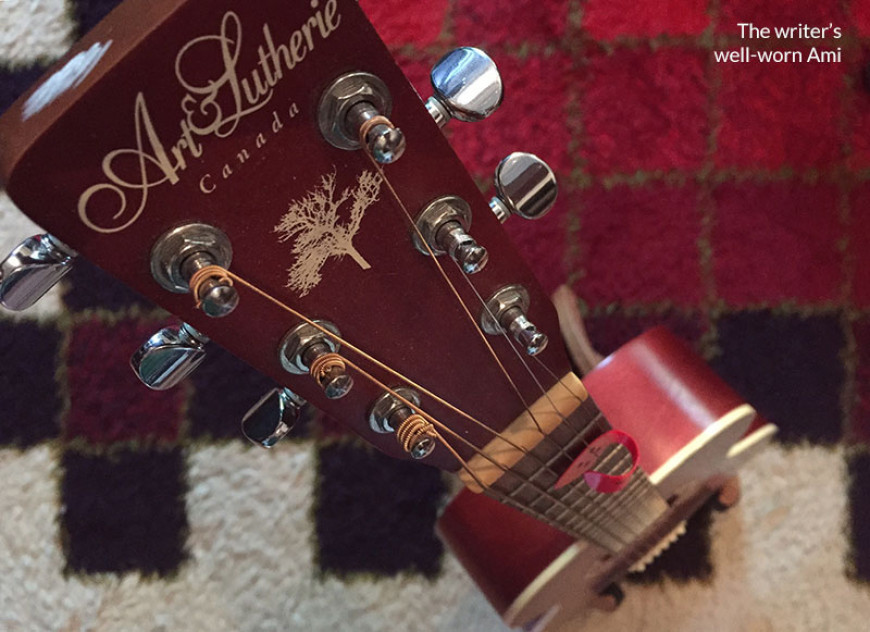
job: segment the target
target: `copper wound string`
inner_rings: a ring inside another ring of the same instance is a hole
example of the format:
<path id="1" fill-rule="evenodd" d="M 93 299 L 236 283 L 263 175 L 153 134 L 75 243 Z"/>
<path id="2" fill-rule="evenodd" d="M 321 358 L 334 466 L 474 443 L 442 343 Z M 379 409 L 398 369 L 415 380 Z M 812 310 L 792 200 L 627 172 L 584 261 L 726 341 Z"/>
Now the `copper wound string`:
<path id="1" fill-rule="evenodd" d="M 232 277 L 224 267 L 217 265 L 208 265 L 198 270 L 192 274 L 188 282 L 192 294 L 196 302 L 196 308 L 200 309 L 202 304 L 200 291 L 204 283 L 209 280 L 214 279 L 219 283 L 232 286 Z"/>
<path id="2" fill-rule="evenodd" d="M 425 388 L 406 376 L 395 370 L 319 324 L 251 283 L 228 270 L 228 275 L 232 277 L 235 281 L 253 291 L 316 329 L 373 364 L 406 383 L 462 417 L 484 429 L 516 449 L 528 453 L 522 446 L 516 444 L 496 430 Z M 365 374 L 356 364 L 345 358 L 345 363 Z M 407 405 L 407 401 L 400 397 L 387 388 L 392 395 Z M 410 408 L 416 408 L 412 404 Z"/>
<path id="3" fill-rule="evenodd" d="M 228 271 L 229 275 L 241 285 L 246 287 L 327 335 L 347 348 L 442 404 L 472 422 L 479 425 L 503 441 L 526 454 L 529 452 L 489 426 L 477 420 L 395 370 L 389 367 L 352 344 L 343 339 L 256 286 L 232 272 Z M 516 475 L 492 457 L 484 452 L 472 442 L 424 411 L 354 362 L 345 357 L 343 362 L 374 384 L 388 393 L 410 409 L 418 411 L 420 415 L 434 426 L 450 435 L 470 448 L 505 474 Z M 467 463 L 439 432 L 437 438 L 460 464 L 460 465 L 482 489 L 490 490 L 504 500 L 505 495 L 482 482 L 477 474 L 469 467 Z M 557 505 L 570 512 L 572 508 L 559 499 L 554 497 L 545 489 L 530 481 L 525 482 L 543 495 L 548 497 Z"/>

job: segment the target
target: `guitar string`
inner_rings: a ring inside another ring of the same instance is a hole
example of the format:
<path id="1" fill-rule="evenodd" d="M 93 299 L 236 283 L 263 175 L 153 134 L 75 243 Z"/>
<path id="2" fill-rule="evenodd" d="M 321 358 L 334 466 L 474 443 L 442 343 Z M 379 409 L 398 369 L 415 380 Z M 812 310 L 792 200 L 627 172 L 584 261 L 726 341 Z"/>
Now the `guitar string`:
<path id="1" fill-rule="evenodd" d="M 629 505 L 629 500 L 635 500 L 624 497 L 628 495 L 619 494 L 619 498 L 616 503 L 613 503 L 613 508 L 621 510 L 626 509 L 633 514 L 638 521 L 643 523 L 643 519 L 638 514 L 633 507 Z M 561 383 L 563 379 L 559 376 L 539 358 L 534 357 L 538 364 L 554 379 Z M 626 488 L 630 486 L 635 479 L 640 477 L 633 473 L 626 484 Z M 605 433 L 608 429 L 599 423 L 599 430 Z M 601 414 L 601 420 L 606 419 Z"/>
<path id="2" fill-rule="evenodd" d="M 529 414 L 543 438 L 555 446 L 558 452 L 568 458 L 563 446 L 559 445 L 554 439 L 544 432 L 525 399 L 504 365 L 487 339 L 485 334 L 479 329 L 475 320 L 469 309 L 414 221 L 410 213 L 381 166 L 368 151 L 364 151 L 375 169 L 376 169 L 415 232 L 419 241 L 424 247 L 443 278 L 460 304 L 463 310 L 487 348 L 521 402 L 524 408 Z M 508 338 L 509 345 L 519 356 L 520 360 L 559 417 L 574 428 L 560 412 L 521 354 Z M 463 273 L 463 277 L 486 310 L 492 315 L 484 300 L 468 277 Z M 550 465 L 531 453 L 524 450 L 525 454 L 531 457 L 554 475 L 559 476 L 558 472 L 554 471 Z M 562 504 L 555 495 L 548 490 L 544 490 L 544 495 L 555 502 Z M 527 484 L 531 483 L 530 478 L 517 475 L 521 480 L 525 480 Z M 588 446 L 589 442 L 583 438 L 584 446 Z M 579 401 L 584 401 L 572 393 Z M 507 337 L 506 332 L 501 332 L 503 336 Z M 623 522 L 617 517 L 617 522 Z"/>
<path id="3" fill-rule="evenodd" d="M 575 432 L 582 432 L 584 436 L 579 443 L 584 448 L 588 447 L 594 440 L 585 438 L 590 433 L 585 429 L 579 429 L 567 418 L 559 412 L 549 393 L 544 388 L 539 379 L 525 359 L 517 344 L 503 328 L 500 333 L 538 387 L 545 395 L 550 404 L 559 415 L 563 422 L 567 423 Z M 456 265 L 464 279 L 488 315 L 495 321 L 494 315 L 473 283 L 464 272 L 457 261 Z M 542 367 L 546 369 L 558 384 L 562 385 L 572 397 L 582 404 L 585 400 L 577 395 L 573 390 L 564 383 L 564 379 L 557 376 L 539 357 L 535 356 L 534 360 Z M 620 502 L 615 502 L 606 507 L 602 504 L 605 515 L 610 515 L 611 519 L 627 527 L 626 516 L 614 515 L 616 510 L 622 509 Z M 553 440 L 552 443 L 557 446 L 558 453 L 568 459 L 574 461 L 565 451 L 565 447 Z M 601 423 L 604 419 L 602 414 L 594 427 L 600 432 L 604 432 L 608 429 Z M 568 520 L 567 525 L 574 523 L 578 517 L 583 518 L 582 514 L 575 516 Z M 632 508 L 627 508 L 637 521 L 641 519 Z M 550 466 L 548 461 L 547 467 L 553 474 L 558 476 L 557 472 Z M 594 521 L 591 517 L 587 517 L 590 521 Z"/>
<path id="4" fill-rule="evenodd" d="M 255 292 L 300 319 L 313 326 L 343 345 L 381 368 L 459 413 L 468 416 L 467 414 L 417 384 L 397 371 L 384 364 L 332 332 L 320 326 L 315 322 L 232 271 L 228 271 L 229 275 L 241 285 Z M 507 468 L 473 443 L 408 400 L 351 360 L 344 358 L 346 364 L 376 385 L 387 392 L 408 407 L 417 411 L 428 421 L 465 444 L 505 474 L 518 477 L 523 481 L 523 477 Z M 468 464 L 443 437 L 438 436 L 440 440 L 451 453 L 459 461 L 460 465 L 482 489 L 493 492 L 500 499 L 506 499 L 504 492 L 484 483 Z M 521 446 L 515 446 L 512 441 L 497 431 L 484 425 L 485 428 L 507 443 L 521 450 Z M 549 496 L 547 491 L 531 481 L 524 480 L 525 484 L 529 485 L 538 492 Z M 551 497 L 554 502 L 570 512 L 571 507 L 557 498 Z M 529 510 L 546 520 L 546 516 L 534 510 Z"/>
<path id="5" fill-rule="evenodd" d="M 232 271 L 228 271 L 229 276 L 239 283 L 315 328 L 330 338 L 378 367 L 411 386 L 462 417 L 486 430 L 515 449 L 526 452 L 524 448 L 493 428 L 477 419 L 419 384 L 410 378 L 382 362 L 348 341 L 292 308 Z M 357 368 L 359 366 L 344 358 L 347 363 Z M 420 406 L 410 405 L 412 409 L 419 410 Z M 473 446 L 476 450 L 481 451 L 477 446 Z"/>

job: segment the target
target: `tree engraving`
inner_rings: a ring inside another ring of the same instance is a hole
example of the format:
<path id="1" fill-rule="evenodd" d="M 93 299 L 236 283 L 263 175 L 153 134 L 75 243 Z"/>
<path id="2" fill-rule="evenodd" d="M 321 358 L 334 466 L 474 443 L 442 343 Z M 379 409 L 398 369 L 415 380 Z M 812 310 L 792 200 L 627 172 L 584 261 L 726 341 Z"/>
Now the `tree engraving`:
<path id="1" fill-rule="evenodd" d="M 364 270 L 371 267 L 353 245 L 352 241 L 358 230 L 366 209 L 378 200 L 382 177 L 371 171 L 365 171 L 358 176 L 356 188 L 346 188 L 336 198 L 335 171 L 322 177 L 320 184 L 300 199 L 292 201 L 286 213 L 274 229 L 282 243 L 295 239 L 292 252 L 296 257 L 294 264 L 288 270 L 288 281 L 286 286 L 297 292 L 300 297 L 309 293 L 322 279 L 321 270 L 329 258 L 348 255 Z M 353 200 L 345 220 L 340 213 L 341 208 L 349 200 Z"/>

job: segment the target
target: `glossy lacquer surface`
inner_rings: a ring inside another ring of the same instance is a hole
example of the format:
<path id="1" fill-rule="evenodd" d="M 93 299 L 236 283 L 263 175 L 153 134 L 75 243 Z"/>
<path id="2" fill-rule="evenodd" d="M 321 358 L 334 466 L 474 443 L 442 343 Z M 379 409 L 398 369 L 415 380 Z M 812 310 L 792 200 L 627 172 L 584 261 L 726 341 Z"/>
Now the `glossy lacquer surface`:
<path id="1" fill-rule="evenodd" d="M 506 284 L 521 283 L 531 292 L 530 319 L 553 340 L 532 368 L 545 390 L 569 370 L 550 303 L 515 253 L 479 191 L 353 0 L 298 2 L 271 0 L 243 3 L 196 0 L 128 0 L 90 33 L 0 120 L 0 173 L 14 202 L 59 239 L 265 373 L 355 429 L 375 445 L 394 456 L 406 457 L 392 436 L 371 433 L 365 414 L 382 389 L 359 374 L 353 391 L 342 400 L 327 401 L 309 376 L 289 376 L 278 363 L 278 341 L 300 320 L 282 306 L 337 325 L 344 339 L 397 371 L 391 374 L 350 349 L 343 353 L 390 387 L 405 384 L 405 376 L 492 428 L 505 427 L 542 393 L 505 338 L 488 338 L 522 396 L 518 395 L 488 350 L 462 303 L 476 320 L 481 304 L 451 260 L 438 258 L 463 300 L 458 301 L 431 258 L 413 249 L 408 219 L 437 197 L 455 194 L 470 203 L 473 212 L 472 235 L 490 251 L 490 264 L 470 280 L 484 298 Z M 196 310 L 190 295 L 168 293 L 153 280 L 148 263 L 152 245 L 165 231 L 193 221 L 217 226 L 230 237 L 234 253 L 230 271 L 242 279 L 240 307 L 225 319 L 209 319 Z M 407 152 L 397 163 L 383 167 L 384 180 L 365 152 L 338 149 L 325 142 L 316 124 L 320 93 L 340 74 L 360 70 L 375 74 L 386 83 L 394 101 L 390 118 L 407 135 Z M 315 254 L 275 230 L 292 203 L 316 197 L 321 211 L 333 202 L 335 214 L 325 229 L 343 235 L 344 246 Z M 491 434 L 424 393 L 422 408 L 479 446 L 490 440 Z M 449 470 L 459 466 L 448 451 L 439 446 L 426 462 Z M 468 457 L 472 449 L 453 441 L 460 454 Z"/>

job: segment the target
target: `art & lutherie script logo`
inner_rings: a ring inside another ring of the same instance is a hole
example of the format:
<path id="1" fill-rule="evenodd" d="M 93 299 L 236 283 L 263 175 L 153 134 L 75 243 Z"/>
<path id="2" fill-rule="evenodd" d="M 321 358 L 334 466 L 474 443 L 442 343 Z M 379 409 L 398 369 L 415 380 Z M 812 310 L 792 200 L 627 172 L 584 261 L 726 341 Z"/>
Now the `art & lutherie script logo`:
<path id="1" fill-rule="evenodd" d="M 311 0 L 312 14 L 302 25 L 283 40 L 274 39 L 269 24 L 262 25 L 262 41 L 257 48 L 259 61 L 257 66 L 244 73 L 237 66 L 242 48 L 242 25 L 238 15 L 230 10 L 223 17 L 219 33 L 196 37 L 181 48 L 175 60 L 175 77 L 186 93 L 179 103 L 183 116 L 178 122 L 179 136 L 170 146 L 164 143 L 155 129 L 144 92 L 137 93 L 134 105 L 135 146 L 112 150 L 103 157 L 102 168 L 106 181 L 90 186 L 78 199 L 78 216 L 91 229 L 106 234 L 122 231 L 137 221 L 146 208 L 150 189 L 167 183 L 176 184 L 187 167 L 189 159 L 203 156 L 203 146 L 197 139 L 208 137 L 227 138 L 234 133 L 242 119 L 264 108 L 272 99 L 275 87 L 321 42 L 329 38 L 340 25 L 341 17 L 337 10 L 337 0 L 327 0 L 320 9 L 318 0 Z M 114 214 L 96 218 L 93 200 L 97 197 L 114 196 L 117 200 Z M 201 58 L 210 47 L 217 61 L 215 74 L 203 76 Z M 196 68 L 190 61 L 196 51 Z M 200 188 L 206 193 L 210 191 L 200 182 Z M 275 123 L 281 125 L 275 112 Z"/>

